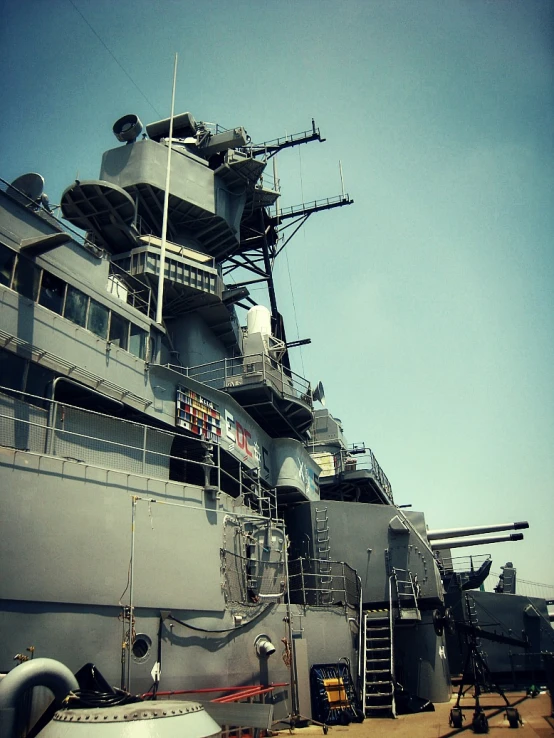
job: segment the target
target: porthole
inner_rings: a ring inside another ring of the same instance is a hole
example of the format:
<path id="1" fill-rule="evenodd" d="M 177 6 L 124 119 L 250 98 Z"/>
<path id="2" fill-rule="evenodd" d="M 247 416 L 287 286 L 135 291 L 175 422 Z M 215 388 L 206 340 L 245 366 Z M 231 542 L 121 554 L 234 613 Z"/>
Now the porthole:
<path id="1" fill-rule="evenodd" d="M 148 635 L 140 633 L 135 636 L 133 641 L 131 650 L 134 661 L 138 663 L 142 663 L 146 661 L 150 655 L 152 640 Z"/>

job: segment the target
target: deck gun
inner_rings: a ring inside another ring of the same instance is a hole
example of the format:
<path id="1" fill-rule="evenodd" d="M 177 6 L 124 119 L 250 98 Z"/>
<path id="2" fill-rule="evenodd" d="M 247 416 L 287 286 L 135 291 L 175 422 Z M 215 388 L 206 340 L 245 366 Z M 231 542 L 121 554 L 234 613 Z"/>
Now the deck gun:
<path id="1" fill-rule="evenodd" d="M 512 530 L 520 530 L 529 528 L 529 524 L 526 520 L 518 522 L 445 529 L 428 530 L 426 534 L 432 550 L 439 550 L 447 548 L 455 548 L 467 546 L 481 545 L 490 543 L 523 540 L 523 533 L 512 533 L 500 536 L 483 536 L 480 534 L 494 533 Z M 463 540 L 450 540 L 459 538 Z M 467 536 L 479 536 L 474 538 Z"/>

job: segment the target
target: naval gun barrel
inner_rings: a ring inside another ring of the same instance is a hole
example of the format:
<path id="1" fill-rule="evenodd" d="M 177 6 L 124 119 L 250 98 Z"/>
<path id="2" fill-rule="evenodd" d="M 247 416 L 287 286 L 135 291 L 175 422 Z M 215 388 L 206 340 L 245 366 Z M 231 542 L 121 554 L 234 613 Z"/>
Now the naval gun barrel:
<path id="1" fill-rule="evenodd" d="M 529 528 L 529 523 L 526 521 L 520 521 L 520 522 L 475 526 L 457 528 L 430 530 L 427 531 L 427 537 L 429 541 L 433 541 L 437 539 L 441 539 L 463 537 L 473 535 L 478 535 L 486 533 L 493 533 L 510 530 L 520 530 Z"/>
<path id="2" fill-rule="evenodd" d="M 500 536 L 481 536 L 474 538 L 470 538 L 458 540 L 452 540 L 448 539 L 442 540 L 433 540 L 431 544 L 431 550 L 449 549 L 468 546 L 483 545 L 500 542 L 523 540 L 523 533 L 513 533 Z"/>

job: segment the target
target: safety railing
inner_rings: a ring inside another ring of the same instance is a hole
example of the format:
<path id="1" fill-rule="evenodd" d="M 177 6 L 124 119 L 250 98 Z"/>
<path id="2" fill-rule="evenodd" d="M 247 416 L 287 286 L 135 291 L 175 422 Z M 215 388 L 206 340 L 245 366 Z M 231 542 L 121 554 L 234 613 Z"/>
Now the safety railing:
<path id="1" fill-rule="evenodd" d="M 109 266 L 109 276 L 111 293 L 120 298 L 120 299 L 149 317 L 153 318 L 155 313 L 153 309 L 150 288 L 115 262 L 110 261 Z"/>
<path id="2" fill-rule="evenodd" d="M 348 194 L 342 194 L 336 196 L 318 199 L 287 207 L 280 209 L 279 214 L 279 218 L 284 219 L 289 218 L 304 214 L 307 212 L 314 212 L 320 210 L 324 210 L 339 206 L 343 204 L 350 204 L 350 198 Z"/>
<path id="3" fill-rule="evenodd" d="M 361 586 L 357 571 L 344 562 L 300 557 L 289 561 L 289 583 L 290 599 L 293 604 L 297 604 L 314 606 L 347 605 L 353 608 L 358 608 L 361 598 Z M 324 564 L 327 573 L 324 580 L 321 575 L 321 564 Z"/>
<path id="4" fill-rule="evenodd" d="M 554 602 L 554 584 L 544 583 L 522 579 L 517 576 L 516 589 L 516 593 L 529 597 L 534 597 L 543 599 Z M 501 573 L 491 571 L 489 580 L 487 580 L 485 587 L 486 591 L 494 591 L 498 583 Z"/>
<path id="5" fill-rule="evenodd" d="M 264 486 L 259 478 L 237 460 L 225 455 L 219 445 L 197 438 L 180 435 L 144 424 L 133 422 L 85 409 L 57 400 L 50 400 L 0 386 L 0 446 L 61 459 L 86 465 L 181 484 L 189 484 L 225 492 L 240 499 L 247 506 L 266 517 L 276 517 L 275 491 Z M 180 452 L 171 453 L 177 438 Z"/>
<path id="6" fill-rule="evenodd" d="M 311 452 L 312 456 L 322 468 L 321 478 L 340 475 L 363 470 L 369 471 L 381 488 L 390 502 L 393 503 L 392 486 L 386 475 L 380 466 L 373 452 L 363 444 L 355 444 L 347 449 L 342 449 L 334 453 L 328 452 L 319 452 L 315 449 Z"/>
<path id="7" fill-rule="evenodd" d="M 281 602 L 286 592 L 285 560 L 269 561 L 254 560 L 221 548 L 221 567 L 225 582 L 225 595 L 228 602 L 250 607 L 255 607 L 264 602 Z"/>
<path id="8" fill-rule="evenodd" d="M 107 253 L 103 248 L 94 243 L 89 237 L 59 218 L 55 213 L 61 206 L 48 204 L 40 198 L 38 200 L 34 200 L 25 193 L 16 188 L 5 179 L 0 178 L 0 191 L 4 191 L 22 204 L 55 227 L 58 230 L 62 230 L 71 234 L 72 239 L 98 258 L 100 258 Z"/>
<path id="9" fill-rule="evenodd" d="M 286 368 L 279 362 L 267 355 L 261 353 L 251 355 L 228 358 L 191 367 L 181 367 L 168 364 L 169 368 L 213 388 L 223 390 L 230 390 L 236 387 L 246 387 L 258 384 L 264 384 L 269 386 L 282 396 L 302 401 L 312 407 L 312 394 L 310 382 L 299 375 Z"/>
<path id="10" fill-rule="evenodd" d="M 453 557 L 435 554 L 435 558 L 441 572 L 447 574 L 454 573 L 458 574 L 476 572 L 481 568 L 484 563 L 491 560 L 491 555 L 487 554 Z"/>

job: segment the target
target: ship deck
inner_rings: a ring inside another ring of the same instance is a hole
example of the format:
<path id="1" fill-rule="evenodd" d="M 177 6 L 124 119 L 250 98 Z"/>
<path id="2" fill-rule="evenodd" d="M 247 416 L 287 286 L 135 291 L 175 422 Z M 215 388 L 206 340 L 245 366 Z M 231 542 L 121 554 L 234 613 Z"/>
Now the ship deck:
<path id="1" fill-rule="evenodd" d="M 449 703 L 436 703 L 434 712 L 398 716 L 396 719 L 384 718 L 365 719 L 364 723 L 329 727 L 329 735 L 338 738 L 365 738 L 370 735 L 398 738 L 444 738 L 462 733 L 469 736 L 474 734 L 471 727 L 472 709 L 463 710 L 466 716 L 463 729 L 453 730 L 449 725 L 449 714 L 456 701 L 456 693 Z M 506 693 L 511 705 L 522 700 L 517 706 L 524 724 L 515 731 L 510 727 L 505 717 L 505 711 L 488 710 L 487 705 L 499 706 L 502 701 L 499 695 L 493 693 L 481 696 L 481 701 L 489 719 L 489 735 L 493 738 L 502 738 L 509 735 L 519 738 L 546 738 L 554 735 L 554 720 L 551 716 L 551 703 L 549 694 L 545 692 L 533 699 L 525 697 L 525 692 Z M 305 728 L 295 729 L 291 732 L 300 738 L 323 734 L 322 727 L 311 725 Z M 469 694 L 461 702 L 462 706 L 470 707 L 475 703 Z M 282 730 L 277 735 L 289 736 L 290 730 Z"/>

